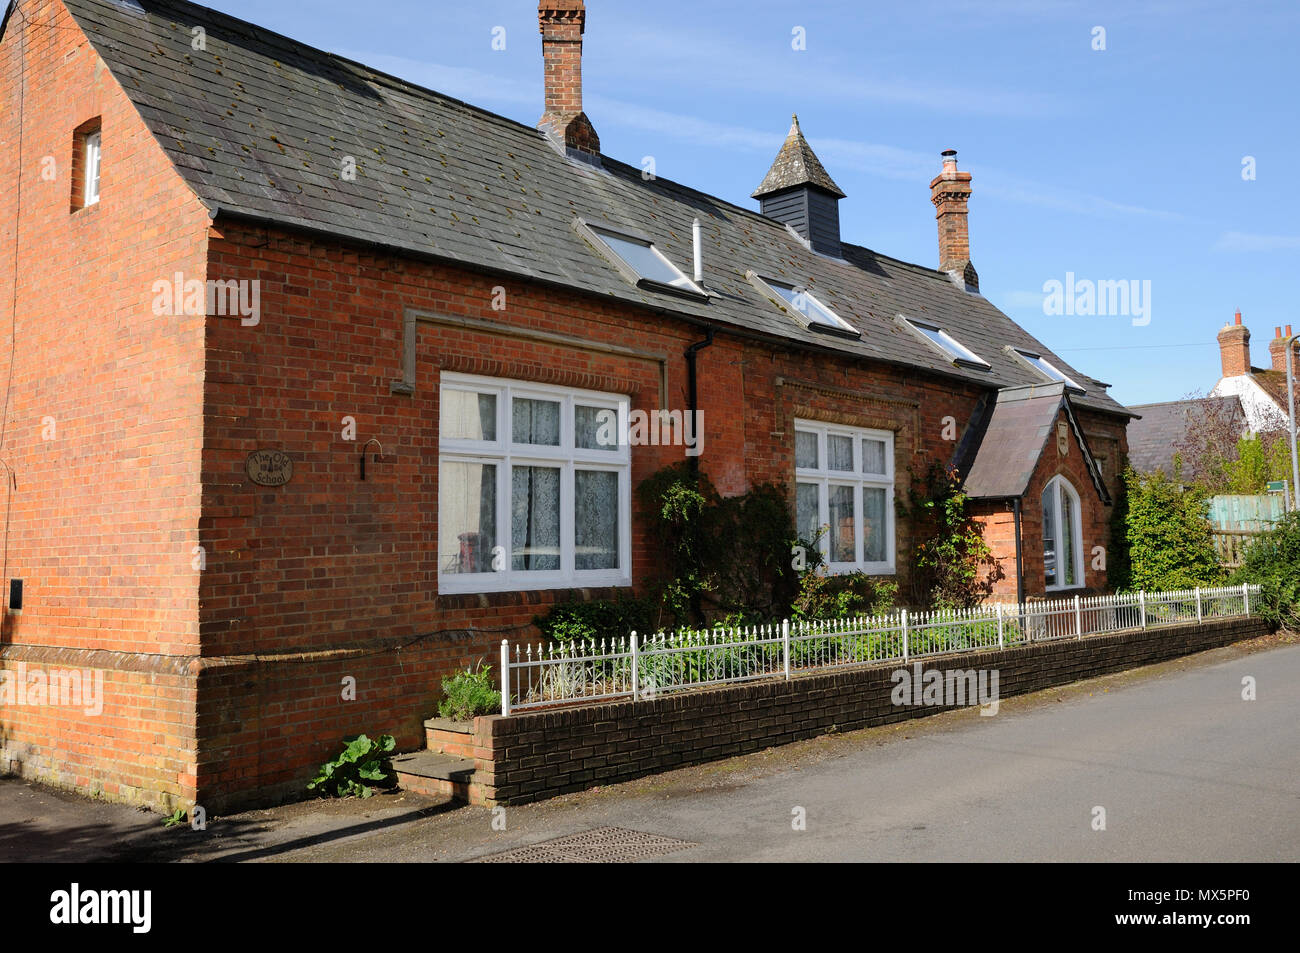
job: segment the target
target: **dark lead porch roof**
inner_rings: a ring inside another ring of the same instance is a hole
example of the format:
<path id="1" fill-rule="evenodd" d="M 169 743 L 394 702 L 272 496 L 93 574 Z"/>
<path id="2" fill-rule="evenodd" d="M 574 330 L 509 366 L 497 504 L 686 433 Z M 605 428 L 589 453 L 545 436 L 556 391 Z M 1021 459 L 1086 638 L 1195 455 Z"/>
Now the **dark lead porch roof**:
<path id="1" fill-rule="evenodd" d="M 1059 412 L 1064 409 L 1100 499 L 1110 504 L 1110 498 L 1085 437 L 1071 410 L 1071 397 L 1062 381 L 1056 383 L 1004 389 L 976 412 L 974 424 L 958 453 L 958 470 L 966 473 L 965 490 L 971 499 L 1013 499 L 1023 497 L 1040 459 L 1052 443 Z"/>

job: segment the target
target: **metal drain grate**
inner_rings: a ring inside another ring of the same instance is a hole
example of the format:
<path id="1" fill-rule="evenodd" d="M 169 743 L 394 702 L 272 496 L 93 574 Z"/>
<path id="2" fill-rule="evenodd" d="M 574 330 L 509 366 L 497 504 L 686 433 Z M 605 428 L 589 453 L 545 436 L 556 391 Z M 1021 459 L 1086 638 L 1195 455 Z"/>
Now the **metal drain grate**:
<path id="1" fill-rule="evenodd" d="M 480 863 L 611 863 L 630 862 L 659 856 L 696 846 L 694 843 L 663 836 L 613 827 L 602 827 L 546 841 L 481 858 Z"/>

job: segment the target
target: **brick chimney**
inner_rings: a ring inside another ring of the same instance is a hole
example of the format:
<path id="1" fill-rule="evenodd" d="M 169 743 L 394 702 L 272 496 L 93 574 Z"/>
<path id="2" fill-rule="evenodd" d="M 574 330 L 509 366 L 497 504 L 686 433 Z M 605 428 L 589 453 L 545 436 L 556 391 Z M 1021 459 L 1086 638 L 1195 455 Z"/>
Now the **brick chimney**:
<path id="1" fill-rule="evenodd" d="M 545 111 L 538 125 L 556 147 L 578 158 L 597 161 L 600 154 L 599 138 L 583 110 L 582 69 L 582 37 L 585 30 L 585 0 L 540 0 L 538 12 L 544 63 Z"/>
<path id="2" fill-rule="evenodd" d="M 971 173 L 957 171 L 956 151 L 950 149 L 942 153 L 942 171 L 930 183 L 932 202 L 936 208 L 939 244 L 939 269 L 962 281 L 972 289 L 978 290 L 978 276 L 970 260 L 967 205 L 971 192 Z"/>
<path id="3" fill-rule="evenodd" d="M 1292 336 L 1292 328 L 1289 324 L 1285 329 L 1285 334 L 1280 326 L 1275 329 L 1275 338 L 1269 343 L 1269 349 L 1272 362 L 1272 368 L 1277 371 L 1286 372 L 1287 366 L 1285 341 Z M 1300 350 L 1293 345 L 1293 352 L 1296 356 L 1295 365 L 1296 370 L 1300 372 Z"/>
<path id="4" fill-rule="evenodd" d="M 1250 351 L 1250 331 L 1243 325 L 1240 310 L 1235 312 L 1234 324 L 1226 325 L 1217 335 L 1221 353 L 1222 376 L 1226 378 L 1249 375 L 1251 370 Z"/>

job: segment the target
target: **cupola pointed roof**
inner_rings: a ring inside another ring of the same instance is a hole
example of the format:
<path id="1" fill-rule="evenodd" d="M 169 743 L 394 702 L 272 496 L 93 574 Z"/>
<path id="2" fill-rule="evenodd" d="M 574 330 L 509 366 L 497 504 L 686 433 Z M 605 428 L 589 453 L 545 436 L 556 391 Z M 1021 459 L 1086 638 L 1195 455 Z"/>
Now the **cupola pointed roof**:
<path id="1" fill-rule="evenodd" d="M 751 196 L 757 198 L 786 189 L 807 185 L 818 187 L 840 198 L 846 197 L 829 175 L 803 135 L 796 113 L 786 140 L 760 186 Z"/>

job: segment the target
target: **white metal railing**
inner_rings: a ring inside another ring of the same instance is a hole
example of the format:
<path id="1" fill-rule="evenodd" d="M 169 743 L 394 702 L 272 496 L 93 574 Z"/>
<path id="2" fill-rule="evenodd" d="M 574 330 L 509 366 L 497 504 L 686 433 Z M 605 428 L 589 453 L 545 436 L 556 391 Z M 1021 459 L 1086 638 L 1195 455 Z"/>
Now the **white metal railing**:
<path id="1" fill-rule="evenodd" d="M 901 610 L 883 616 L 818 621 L 798 620 L 747 627 L 692 630 L 599 640 L 524 645 L 501 642 L 502 714 L 535 708 L 619 698 L 648 699 L 665 692 L 769 678 L 790 678 L 793 674 L 892 661 L 901 662 L 959 652 L 993 649 L 1185 622 L 1249 615 L 1252 598 L 1260 592 L 1258 585 L 1067 598 L 1019 604 L 988 604 L 969 609 L 916 612 Z"/>

